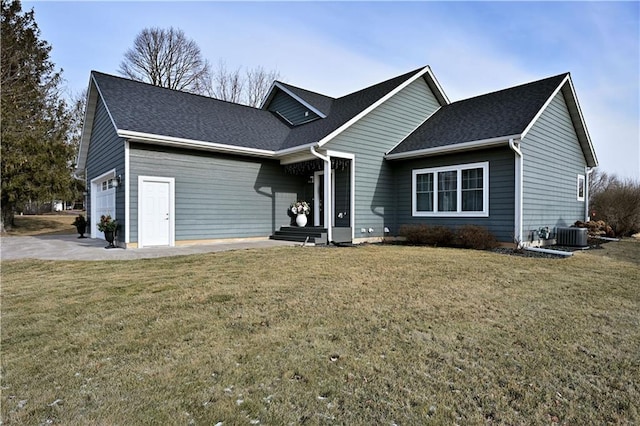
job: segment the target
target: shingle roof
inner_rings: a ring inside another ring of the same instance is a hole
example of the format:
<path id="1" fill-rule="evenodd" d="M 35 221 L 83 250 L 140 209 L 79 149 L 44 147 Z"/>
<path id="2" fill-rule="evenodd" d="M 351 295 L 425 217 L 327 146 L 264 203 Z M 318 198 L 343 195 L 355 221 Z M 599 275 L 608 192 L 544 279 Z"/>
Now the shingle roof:
<path id="1" fill-rule="evenodd" d="M 314 121 L 299 127 L 293 128 L 282 145 L 282 149 L 284 149 L 318 141 L 349 121 L 351 119 L 383 97 L 408 79 L 424 69 L 423 67 L 366 88 L 333 100 L 330 114 L 324 119 Z"/>
<path id="2" fill-rule="evenodd" d="M 289 128 L 271 113 L 259 109 L 169 89 L 93 71 L 93 76 L 101 94 L 118 129 L 171 137 L 243 147 L 270 150 L 277 150 L 289 132 Z"/>
<path id="3" fill-rule="evenodd" d="M 327 114 L 326 118 L 291 128 L 269 111 L 159 87 L 94 71 L 92 75 L 118 129 L 163 136 L 249 148 L 277 151 L 319 141 L 383 97 L 424 68 L 420 68 L 337 99 L 288 85 L 287 89 Z"/>
<path id="4" fill-rule="evenodd" d="M 484 140 L 520 134 L 524 131 L 567 75 L 569 75 L 565 73 L 560 75 L 464 100 L 459 101 L 443 106 L 388 154 L 395 154 L 440 147 L 461 143 Z"/>

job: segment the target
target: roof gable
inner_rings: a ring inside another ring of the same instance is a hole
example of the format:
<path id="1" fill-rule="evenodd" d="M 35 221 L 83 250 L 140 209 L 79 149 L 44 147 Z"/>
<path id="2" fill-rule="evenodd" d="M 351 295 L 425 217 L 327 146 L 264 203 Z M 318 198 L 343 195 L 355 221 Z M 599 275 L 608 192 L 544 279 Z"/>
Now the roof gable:
<path id="1" fill-rule="evenodd" d="M 279 92 L 284 93 L 304 107 L 308 109 L 319 117 L 324 118 L 329 114 L 334 98 L 284 83 L 279 81 L 275 81 L 272 86 L 261 107 L 263 109 L 269 109 L 269 107 Z"/>
<path id="2" fill-rule="evenodd" d="M 390 152 L 390 154 L 405 153 L 475 141 L 489 140 L 521 134 L 548 100 L 550 96 L 559 85 L 567 74 L 563 74 L 535 82 L 455 102 L 441 108 L 435 113 L 401 143 Z"/>
<path id="3" fill-rule="evenodd" d="M 523 138 L 558 92 L 562 91 L 568 104 L 573 124 L 589 166 L 597 166 L 597 160 L 577 100 L 569 73 L 559 75 L 452 103 L 440 109 L 387 155 L 389 159 L 410 157 L 433 154 L 465 148 L 489 146 L 498 142 L 504 142 L 511 138 Z"/>
<path id="4" fill-rule="evenodd" d="M 385 101 L 405 87 L 417 78 L 424 77 L 431 88 L 440 86 L 433 76 L 429 67 L 423 67 L 339 98 L 335 99 L 331 108 L 331 112 L 325 119 L 312 122 L 292 130 L 281 148 L 286 149 L 303 144 L 318 143 L 322 145 L 326 143 L 332 138 L 343 131 Z M 448 101 L 444 93 L 439 89 L 433 93 L 441 104 Z"/>
<path id="5" fill-rule="evenodd" d="M 263 108 L 276 114 L 292 126 L 298 126 L 314 120 L 326 117 L 326 116 L 316 109 L 311 107 L 307 104 L 303 103 L 291 96 L 285 91 L 277 89 L 274 92 L 269 103 Z"/>

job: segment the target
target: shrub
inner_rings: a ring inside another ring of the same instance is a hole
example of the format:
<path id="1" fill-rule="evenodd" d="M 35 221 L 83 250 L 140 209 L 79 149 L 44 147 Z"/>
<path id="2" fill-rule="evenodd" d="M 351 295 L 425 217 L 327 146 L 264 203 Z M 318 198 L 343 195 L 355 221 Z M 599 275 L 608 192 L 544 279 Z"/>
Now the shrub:
<path id="1" fill-rule="evenodd" d="M 615 235 L 613 229 L 603 221 L 599 220 L 600 221 L 592 221 L 586 222 L 578 221 L 574 223 L 573 227 L 584 228 L 588 228 L 588 235 L 592 237 L 601 237 L 599 236 L 614 237 Z"/>
<path id="2" fill-rule="evenodd" d="M 479 250 L 486 250 L 495 248 L 499 245 L 497 240 L 493 234 L 489 232 L 487 228 L 475 225 L 464 225 L 456 231 L 456 243 L 461 247 Z"/>
<path id="3" fill-rule="evenodd" d="M 629 236 L 634 234 L 640 232 L 640 182 L 629 179 L 625 180 L 621 180 L 614 176 L 606 178 L 600 187 L 594 187 L 595 191 L 591 195 L 590 205 L 591 219 L 597 221 L 603 221 L 610 225 L 616 236 Z"/>
<path id="4" fill-rule="evenodd" d="M 401 236 L 406 238 L 407 243 L 419 245 L 446 246 L 453 246 L 455 236 L 453 231 L 447 227 L 441 226 L 432 226 L 422 224 L 418 225 L 402 225 L 399 232 Z"/>

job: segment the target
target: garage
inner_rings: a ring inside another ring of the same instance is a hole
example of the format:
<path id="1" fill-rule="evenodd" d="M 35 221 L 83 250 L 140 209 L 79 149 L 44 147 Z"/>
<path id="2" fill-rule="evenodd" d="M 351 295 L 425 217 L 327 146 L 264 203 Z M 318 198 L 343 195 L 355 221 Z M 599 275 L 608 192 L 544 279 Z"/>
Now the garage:
<path id="1" fill-rule="evenodd" d="M 91 216 L 92 220 L 91 227 L 91 238 L 105 239 L 103 232 L 98 231 L 97 225 L 102 215 L 110 215 L 115 221 L 116 207 L 116 198 L 115 171 L 92 180 L 91 197 Z"/>

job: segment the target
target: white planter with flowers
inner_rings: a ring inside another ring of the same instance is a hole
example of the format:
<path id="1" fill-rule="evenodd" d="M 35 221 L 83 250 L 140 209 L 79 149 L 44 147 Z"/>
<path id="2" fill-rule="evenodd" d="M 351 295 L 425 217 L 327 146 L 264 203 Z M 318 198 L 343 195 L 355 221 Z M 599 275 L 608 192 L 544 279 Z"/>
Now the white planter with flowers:
<path id="1" fill-rule="evenodd" d="M 292 204 L 290 208 L 292 213 L 296 215 L 296 222 L 297 226 L 302 227 L 306 226 L 307 222 L 307 216 L 310 212 L 310 208 L 307 202 L 303 201 L 298 201 Z"/>

